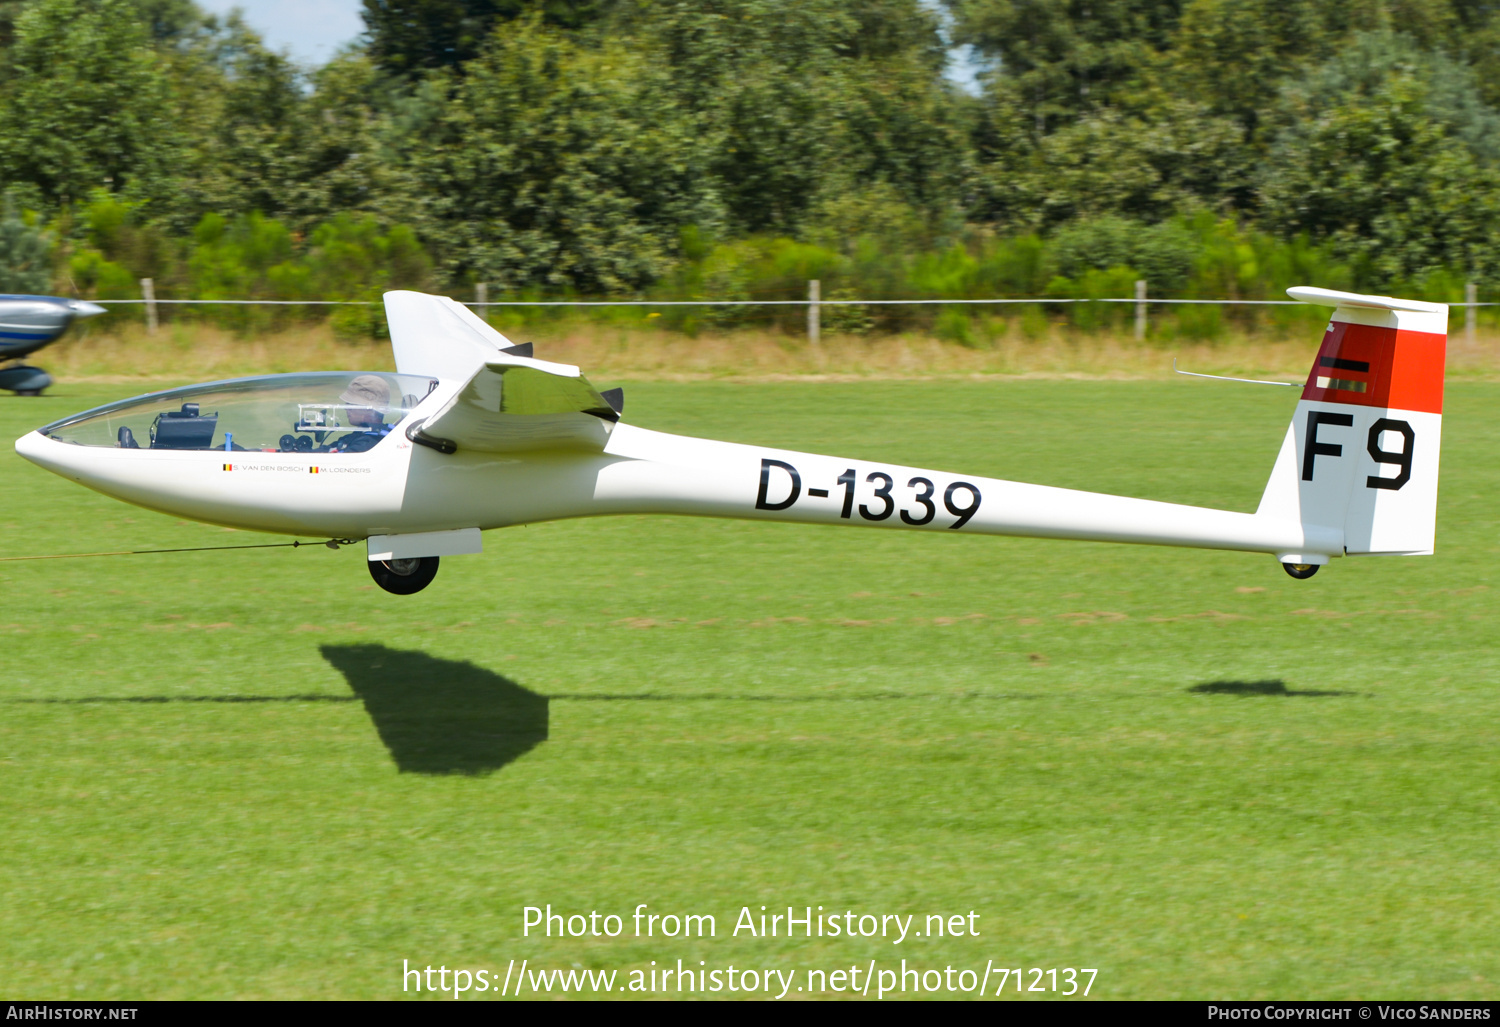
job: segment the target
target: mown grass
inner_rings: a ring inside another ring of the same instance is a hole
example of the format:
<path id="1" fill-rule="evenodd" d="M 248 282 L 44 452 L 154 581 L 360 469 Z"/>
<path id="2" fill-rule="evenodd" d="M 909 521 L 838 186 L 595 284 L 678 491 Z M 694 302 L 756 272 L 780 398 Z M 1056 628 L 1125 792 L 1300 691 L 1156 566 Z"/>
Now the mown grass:
<path id="1" fill-rule="evenodd" d="M 1500 793 L 1495 586 L 1500 386 L 1450 385 L 1437 556 L 1337 561 L 1309 582 L 1294 582 L 1265 556 L 670 518 L 619 518 L 530 526 L 487 536 L 484 556 L 448 559 L 431 589 L 406 599 L 373 590 L 358 547 L 0 563 L 0 825 L 5 883 L 0 912 L 0 990 L 13 997 L 395 997 L 402 965 L 644 968 L 657 964 L 832 969 L 860 965 L 1099 967 L 1093 997 L 1498 997 L 1500 937 L 1493 886 Z M 629 389 L 628 419 L 646 427 L 1238 509 L 1253 509 L 1294 401 L 1285 391 L 1189 381 L 636 385 Z M 0 454 L 6 556 L 257 540 L 133 509 L 42 472 Z M 980 938 L 789 940 L 728 936 L 741 905 L 884 913 L 979 913 Z M 654 911 L 716 914 L 715 940 L 521 938 L 523 905 L 627 914 L 643 901 Z M 0 399 L 8 436 L 130 389 L 63 384 L 42 400 Z"/>

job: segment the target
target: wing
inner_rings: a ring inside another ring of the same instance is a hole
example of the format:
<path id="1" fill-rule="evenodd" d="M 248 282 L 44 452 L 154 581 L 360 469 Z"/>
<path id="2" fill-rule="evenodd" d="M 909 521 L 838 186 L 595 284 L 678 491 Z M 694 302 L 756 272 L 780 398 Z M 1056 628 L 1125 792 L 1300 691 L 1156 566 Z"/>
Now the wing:
<path id="1" fill-rule="evenodd" d="M 392 291 L 384 294 L 384 302 L 396 365 L 399 372 L 434 376 L 454 380 L 466 380 L 488 362 L 497 358 L 512 344 L 466 307 L 449 298 L 408 291 Z"/>
<path id="2" fill-rule="evenodd" d="M 619 413 L 580 373 L 576 367 L 504 355 L 474 372 L 461 390 L 433 416 L 407 430 L 413 441 L 447 452 L 463 449 L 497 453 L 550 449 L 602 450 Z"/>

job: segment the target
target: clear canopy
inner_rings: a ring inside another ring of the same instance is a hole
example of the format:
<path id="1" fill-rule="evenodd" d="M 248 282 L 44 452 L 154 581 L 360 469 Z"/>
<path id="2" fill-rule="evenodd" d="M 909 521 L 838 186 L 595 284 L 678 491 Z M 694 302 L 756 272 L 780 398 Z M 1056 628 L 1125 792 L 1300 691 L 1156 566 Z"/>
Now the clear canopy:
<path id="1" fill-rule="evenodd" d="M 437 385 L 436 378 L 388 373 L 324 372 L 272 375 L 196 385 L 139 396 L 86 411 L 42 427 L 41 433 L 59 441 L 85 446 L 154 449 L 286 452 L 358 452 L 371 448 Z"/>

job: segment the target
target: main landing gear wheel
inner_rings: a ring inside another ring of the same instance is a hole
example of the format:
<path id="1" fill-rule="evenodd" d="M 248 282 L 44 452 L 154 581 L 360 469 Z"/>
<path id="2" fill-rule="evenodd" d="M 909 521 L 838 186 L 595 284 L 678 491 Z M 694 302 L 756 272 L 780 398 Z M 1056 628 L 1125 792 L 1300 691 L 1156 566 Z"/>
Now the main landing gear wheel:
<path id="1" fill-rule="evenodd" d="M 439 557 L 415 558 L 368 562 L 369 571 L 375 583 L 388 592 L 400 595 L 409 595 L 420 591 L 433 581 L 439 566 Z"/>
<path id="2" fill-rule="evenodd" d="M 1283 563 L 1282 565 L 1287 574 L 1295 579 L 1304 580 L 1311 578 L 1318 570 L 1320 565 L 1314 564 L 1303 564 Z"/>

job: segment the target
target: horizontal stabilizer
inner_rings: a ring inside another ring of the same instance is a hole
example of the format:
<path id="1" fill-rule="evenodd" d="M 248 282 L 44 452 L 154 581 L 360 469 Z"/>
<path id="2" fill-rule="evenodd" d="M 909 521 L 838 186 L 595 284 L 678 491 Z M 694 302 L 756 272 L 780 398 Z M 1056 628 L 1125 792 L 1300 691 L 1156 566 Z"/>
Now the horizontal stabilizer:
<path id="1" fill-rule="evenodd" d="M 1446 304 L 1381 296 L 1359 294 L 1313 287 L 1293 287 L 1286 290 L 1288 295 L 1295 299 L 1312 304 L 1334 307 L 1357 307 L 1397 311 L 1405 311 L 1447 314 Z"/>

